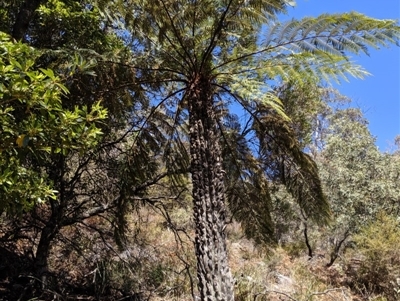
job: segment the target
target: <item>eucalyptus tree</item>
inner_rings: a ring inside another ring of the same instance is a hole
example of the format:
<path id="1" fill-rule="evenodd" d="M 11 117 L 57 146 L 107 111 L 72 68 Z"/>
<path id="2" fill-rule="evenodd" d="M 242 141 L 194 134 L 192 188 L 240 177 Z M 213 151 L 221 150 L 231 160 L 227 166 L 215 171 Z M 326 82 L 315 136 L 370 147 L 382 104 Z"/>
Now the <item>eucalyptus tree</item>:
<path id="1" fill-rule="evenodd" d="M 333 112 L 327 116 L 327 126 L 324 130 L 325 134 L 325 145 L 321 151 L 316 157 L 320 172 L 320 176 L 327 195 L 330 201 L 334 219 L 327 234 L 330 238 L 332 250 L 330 260 L 327 265 L 332 265 L 353 235 L 359 232 L 361 228 L 374 220 L 383 212 L 398 217 L 398 202 L 400 195 L 400 190 L 398 186 L 398 161 L 395 154 L 382 153 L 375 144 L 375 139 L 368 130 L 368 123 L 359 109 L 350 108 Z"/>
<path id="2" fill-rule="evenodd" d="M 368 73 L 350 61 L 348 54 L 367 53 L 367 48 L 394 43 L 398 40 L 400 31 L 394 20 L 378 20 L 356 13 L 325 15 L 280 23 L 277 18 L 293 1 L 277 0 L 256 0 L 252 1 L 232 0 L 210 1 L 205 0 L 181 1 L 172 0 L 104 1 L 99 0 L 99 7 L 112 21 L 114 25 L 122 29 L 121 34 L 135 51 L 131 63 L 140 75 L 148 75 L 142 86 L 154 105 L 151 115 L 158 110 L 170 111 L 176 127 L 186 123 L 181 114 L 188 114 L 188 125 L 191 165 L 190 169 L 193 187 L 194 220 L 196 225 L 195 248 L 197 259 L 198 286 L 201 300 L 234 300 L 234 283 L 229 269 L 224 230 L 226 223 L 225 194 L 225 174 L 221 146 L 224 113 L 231 103 L 238 103 L 252 117 L 257 134 L 252 129 L 243 139 L 251 137 L 265 150 L 264 155 L 268 155 L 268 143 L 262 143 L 268 131 L 275 132 L 287 151 L 287 157 L 292 157 L 294 163 L 290 168 L 292 193 L 300 199 L 299 203 L 307 215 L 323 223 L 330 217 L 326 200 L 322 195 L 314 164 L 295 145 L 286 124 L 287 117 L 281 103 L 274 93 L 271 84 L 289 80 L 299 81 L 312 75 L 326 81 L 350 75 L 361 78 Z M 314 184 L 301 190 L 297 189 L 301 177 L 296 176 L 296 168 L 305 169 L 305 175 L 315 177 Z M 248 173 L 247 178 L 241 173 L 237 178 L 248 184 L 253 180 L 254 173 Z M 146 84 L 156 83 L 163 85 L 156 90 L 146 89 Z M 267 191 L 267 180 L 257 185 Z M 170 138 L 175 138 L 172 132 Z"/>

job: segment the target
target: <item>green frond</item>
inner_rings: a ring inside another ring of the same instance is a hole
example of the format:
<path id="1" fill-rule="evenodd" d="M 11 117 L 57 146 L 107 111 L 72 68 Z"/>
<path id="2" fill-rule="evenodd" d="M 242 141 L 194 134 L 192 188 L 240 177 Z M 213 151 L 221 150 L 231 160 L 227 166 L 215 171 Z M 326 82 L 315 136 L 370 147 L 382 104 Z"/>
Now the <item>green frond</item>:
<path id="1" fill-rule="evenodd" d="M 259 119 L 254 124 L 254 128 L 260 140 L 261 154 L 266 170 L 274 170 L 274 180 L 282 183 L 297 202 L 307 218 L 309 218 L 320 224 L 325 224 L 329 222 L 331 215 L 329 204 L 323 192 L 317 166 L 310 156 L 304 153 L 301 149 L 298 141 L 289 123 L 278 115 L 268 110 L 263 112 L 261 108 Z"/>
<path id="2" fill-rule="evenodd" d="M 285 119 L 288 119 L 284 111 L 282 103 L 278 97 L 273 93 L 269 92 L 269 87 L 263 82 L 256 79 L 249 78 L 245 78 L 241 76 L 230 75 L 223 79 L 225 80 L 229 80 L 232 93 L 236 97 L 242 100 L 241 105 L 250 108 L 257 104 L 261 104 L 273 110 Z"/>
<path id="3" fill-rule="evenodd" d="M 398 42 L 400 35 L 400 28 L 394 20 L 379 20 L 367 17 L 358 13 L 343 14 L 329 15 L 325 14 L 315 18 L 305 18 L 301 20 L 291 20 L 285 23 L 273 22 L 268 22 L 269 29 L 263 34 L 266 38 L 258 49 L 245 47 L 247 46 L 239 44 L 220 61 L 216 61 L 216 70 L 222 74 L 231 73 L 241 73 L 243 77 L 252 77 L 256 69 L 259 75 L 263 71 L 265 80 L 281 80 L 286 81 L 296 79 L 301 80 L 306 74 L 311 73 L 327 82 L 333 79 L 338 83 L 342 79 L 347 80 L 348 76 L 359 78 L 365 77 L 368 73 L 349 59 L 349 54 L 367 53 L 370 47 L 377 48 Z"/>
<path id="4" fill-rule="evenodd" d="M 244 133 L 241 133 L 241 127 L 237 116 L 233 115 L 226 115 L 224 125 L 222 131 L 222 149 L 224 161 L 224 169 L 226 172 L 225 182 L 227 202 L 231 213 L 234 219 L 240 222 L 247 237 L 253 239 L 258 243 L 270 243 L 273 239 L 274 228 L 271 218 L 271 201 L 268 181 L 259 164 L 253 154 Z"/>
<path id="5" fill-rule="evenodd" d="M 400 26 L 393 20 L 379 20 L 367 17 L 361 14 L 352 12 L 352 13 L 329 15 L 325 14 L 315 18 L 305 18 L 301 20 L 291 20 L 284 23 L 274 22 L 268 22 L 268 30 L 264 33 L 265 38 L 262 42 L 262 47 L 257 50 L 249 49 L 242 49 L 239 56 L 236 51 L 234 56 L 228 58 L 226 62 L 220 64 L 220 69 L 237 68 L 232 66 L 249 60 L 250 56 L 253 60 L 253 66 L 257 66 L 258 70 L 263 70 L 259 67 L 263 64 L 266 77 L 271 80 L 278 79 L 286 80 L 295 78 L 301 80 L 305 74 L 310 72 L 328 82 L 332 79 L 339 82 L 341 78 L 347 80 L 348 75 L 362 78 L 369 74 L 359 66 L 353 64 L 349 59 L 349 54 L 358 54 L 363 53 L 368 54 L 368 47 L 377 48 L 391 44 L 398 44 L 400 36 Z M 252 69 L 245 66 L 249 71 Z"/>
<path id="6" fill-rule="evenodd" d="M 263 47 L 268 51 L 280 51 L 278 52 L 291 51 L 297 52 L 300 50 L 318 54 L 318 49 L 328 53 L 336 55 L 340 54 L 344 56 L 348 53 L 358 54 L 362 52 L 368 54 L 368 47 L 378 48 L 381 46 L 385 46 L 398 43 L 400 36 L 400 28 L 396 21 L 392 20 L 380 20 L 368 17 L 360 13 L 352 12 L 341 14 L 324 14 L 314 18 L 308 17 L 301 20 L 291 20 L 281 24 L 275 23 L 271 25 L 265 36 L 266 38 L 262 43 Z"/>
<path id="7" fill-rule="evenodd" d="M 248 215 L 257 217 L 257 221 L 247 227 L 250 234 L 258 227 L 264 233 L 271 232 L 269 213 L 269 196 L 268 181 L 280 181 L 298 202 L 306 216 L 324 224 L 329 218 L 329 207 L 323 194 L 316 166 L 309 156 L 303 152 L 281 101 L 276 95 L 273 88 L 276 84 L 292 82 L 303 86 L 311 78 L 321 82 L 339 81 L 350 77 L 363 78 L 369 73 L 349 59 L 352 54 L 368 54 L 368 49 L 388 46 L 399 41 L 400 29 L 396 21 L 374 19 L 355 12 L 331 15 L 325 14 L 315 18 L 307 18 L 279 23 L 276 18 L 277 13 L 284 13 L 291 0 L 192 0 L 115 0 L 108 4 L 103 0 L 97 0 L 103 2 L 103 11 L 109 6 L 120 7 L 114 15 L 114 22 L 131 33 L 132 45 L 138 45 L 130 63 L 139 66 L 149 82 L 158 82 L 160 86 L 143 84 L 150 92 L 145 97 L 157 96 L 152 101 L 163 99 L 175 91 L 183 91 L 183 95 L 190 90 L 190 82 L 195 74 L 204 76 L 213 84 L 216 109 L 219 117 L 225 118 L 229 103 L 236 101 L 248 112 L 255 126 L 241 134 L 238 129 L 227 125 L 221 126 L 224 143 L 224 164 L 228 197 L 232 211 L 246 224 Z M 172 109 L 177 111 L 151 127 L 165 148 L 163 160 L 173 170 L 189 165 L 185 138 L 176 134 L 171 128 L 178 124 L 184 128 L 183 116 L 188 113 L 187 98 L 178 96 L 170 99 Z M 153 114 L 153 118 L 161 118 L 167 106 L 160 106 L 161 115 Z M 166 79 L 176 82 L 168 87 Z M 249 147 L 250 140 L 257 145 Z M 162 128 L 157 133 L 156 125 Z M 250 205 L 240 207 L 244 202 Z M 260 35 L 265 38 L 260 41 Z"/>
<path id="8" fill-rule="evenodd" d="M 361 79 L 370 74 L 360 66 L 359 66 L 339 55 L 327 54 L 320 50 L 317 58 L 315 54 L 307 52 L 286 55 L 282 54 L 272 57 L 265 63 L 264 68 L 260 68 L 268 78 L 273 79 L 279 78 L 284 81 L 295 80 L 301 82 L 306 78 L 311 75 L 329 83 L 332 79 L 339 83 L 341 79 L 347 80 L 349 75 Z"/>
<path id="9" fill-rule="evenodd" d="M 227 190 L 227 196 L 230 209 L 232 212 L 235 219 L 240 222 L 247 237 L 253 239 L 258 244 L 265 244 L 274 242 L 274 228 L 271 216 L 271 198 L 267 180 L 261 173 L 259 174 L 252 174 L 249 179 L 238 183 L 234 186 L 230 186 Z"/>

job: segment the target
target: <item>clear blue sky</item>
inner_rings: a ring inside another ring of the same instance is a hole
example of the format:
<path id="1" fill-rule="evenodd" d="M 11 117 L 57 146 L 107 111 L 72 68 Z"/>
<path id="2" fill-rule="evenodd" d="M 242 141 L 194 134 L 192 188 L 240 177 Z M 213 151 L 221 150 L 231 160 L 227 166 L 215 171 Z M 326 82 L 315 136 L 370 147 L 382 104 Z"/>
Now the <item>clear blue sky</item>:
<path id="1" fill-rule="evenodd" d="M 350 97 L 354 101 L 354 105 L 360 107 L 364 111 L 366 116 L 369 121 L 371 133 L 377 138 L 377 144 L 381 151 L 387 151 L 393 143 L 395 136 L 400 134 L 400 47 L 393 46 L 389 48 L 383 48 L 379 50 L 370 49 L 370 56 L 363 55 L 363 56 L 353 58 L 358 64 L 363 66 L 372 75 L 362 80 L 350 79 L 350 83 L 344 82 L 338 87 L 342 94 Z M 297 5 L 293 8 L 289 8 L 287 16 L 283 16 L 282 19 L 299 18 L 307 16 L 316 16 L 323 13 L 339 13 L 352 11 L 356 11 L 371 17 L 382 19 L 400 19 L 400 0 L 297 0 Z"/>

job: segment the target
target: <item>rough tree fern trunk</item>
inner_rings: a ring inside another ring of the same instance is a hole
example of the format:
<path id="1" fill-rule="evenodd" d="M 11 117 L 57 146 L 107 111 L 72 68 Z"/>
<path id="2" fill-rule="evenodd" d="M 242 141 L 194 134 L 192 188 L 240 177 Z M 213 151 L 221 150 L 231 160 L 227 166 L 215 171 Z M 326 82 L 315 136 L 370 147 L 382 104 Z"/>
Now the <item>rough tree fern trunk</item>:
<path id="1" fill-rule="evenodd" d="M 197 76 L 193 80 L 189 93 L 189 98 L 191 170 L 193 187 L 194 217 L 196 230 L 195 247 L 197 262 L 198 287 L 202 301 L 234 301 L 233 287 L 234 285 L 228 264 L 225 235 L 224 176 L 224 172 L 222 168 L 221 148 L 219 143 L 216 117 L 213 106 L 213 93 L 208 79 Z"/>

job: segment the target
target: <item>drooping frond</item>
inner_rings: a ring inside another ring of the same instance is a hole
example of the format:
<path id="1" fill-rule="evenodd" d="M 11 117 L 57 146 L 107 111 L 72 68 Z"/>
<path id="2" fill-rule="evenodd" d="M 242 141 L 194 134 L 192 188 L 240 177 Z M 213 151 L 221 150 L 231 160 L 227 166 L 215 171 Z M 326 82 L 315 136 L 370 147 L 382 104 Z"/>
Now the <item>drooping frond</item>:
<path id="1" fill-rule="evenodd" d="M 261 104 L 274 110 L 280 114 L 285 119 L 285 115 L 282 104 L 279 98 L 276 97 L 276 95 L 267 90 L 269 88 L 264 83 L 255 79 L 250 78 L 229 76 L 231 83 L 229 92 L 243 107 L 248 108 L 255 108 L 256 104 Z"/>
<path id="2" fill-rule="evenodd" d="M 301 149 L 298 141 L 289 123 L 277 114 L 270 111 L 265 112 L 261 112 L 259 119 L 253 124 L 260 141 L 260 147 L 261 161 L 264 162 L 265 170 L 273 173 L 273 178 L 285 185 L 286 189 L 290 192 L 301 208 L 307 217 L 320 224 L 326 224 L 330 219 L 330 214 L 329 203 L 324 195 L 319 177 L 317 166 L 310 156 L 304 153 Z"/>
<path id="3" fill-rule="evenodd" d="M 253 239 L 258 243 L 265 243 L 273 241 L 274 228 L 271 218 L 271 200 L 268 180 L 262 170 L 262 166 L 258 162 L 249 145 L 246 135 L 247 130 L 241 131 L 241 126 L 236 115 L 226 115 L 224 124 L 220 125 L 222 132 L 222 147 L 224 162 L 226 193 L 226 197 L 229 208 L 233 218 L 240 222 L 247 237 Z"/>
<path id="4" fill-rule="evenodd" d="M 231 182 L 227 190 L 227 194 L 228 204 L 234 218 L 241 223 L 242 227 L 247 238 L 251 238 L 258 244 L 264 244 L 274 242 L 274 227 L 271 215 L 271 201 L 270 190 L 267 179 L 260 170 L 260 173 L 250 175 L 250 177 L 235 184 Z"/>

